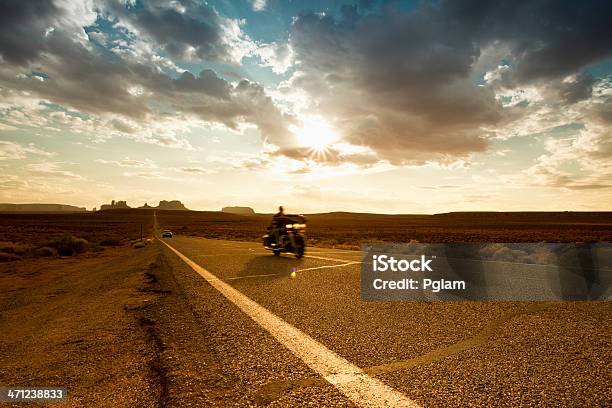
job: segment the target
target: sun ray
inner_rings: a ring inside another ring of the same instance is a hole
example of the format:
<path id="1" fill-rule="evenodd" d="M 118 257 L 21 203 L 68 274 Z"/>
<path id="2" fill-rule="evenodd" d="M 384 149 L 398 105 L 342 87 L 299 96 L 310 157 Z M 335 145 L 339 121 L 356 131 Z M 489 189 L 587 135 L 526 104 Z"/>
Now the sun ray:
<path id="1" fill-rule="evenodd" d="M 324 152 L 328 149 L 330 145 L 338 141 L 338 137 L 328 122 L 319 116 L 303 116 L 301 119 L 302 123 L 302 127 L 293 126 L 289 129 L 297 136 L 298 142 L 301 147 L 305 147 L 311 150 L 315 153 Z"/>

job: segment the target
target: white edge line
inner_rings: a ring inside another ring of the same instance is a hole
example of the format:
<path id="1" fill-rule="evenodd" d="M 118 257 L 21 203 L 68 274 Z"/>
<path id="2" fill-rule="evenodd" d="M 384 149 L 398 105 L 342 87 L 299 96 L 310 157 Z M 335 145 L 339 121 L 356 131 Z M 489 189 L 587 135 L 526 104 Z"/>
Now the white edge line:
<path id="1" fill-rule="evenodd" d="M 340 391 L 350 400 L 357 405 L 363 407 L 402 407 L 419 408 L 420 406 L 400 392 L 390 387 L 379 380 L 368 375 L 347 360 L 340 356 L 298 329 L 289 324 L 214 275 L 188 258 L 169 244 L 159 240 L 224 296 L 268 332 L 308 366 Z"/>

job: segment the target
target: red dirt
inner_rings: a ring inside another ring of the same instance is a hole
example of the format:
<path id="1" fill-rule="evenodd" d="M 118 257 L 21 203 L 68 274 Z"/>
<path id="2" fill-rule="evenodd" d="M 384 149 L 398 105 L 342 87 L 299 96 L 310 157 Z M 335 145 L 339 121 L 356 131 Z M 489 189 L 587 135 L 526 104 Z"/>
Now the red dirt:
<path id="1" fill-rule="evenodd" d="M 346 248 L 356 249 L 362 243 L 382 241 L 397 242 L 408 242 L 412 240 L 436 243 L 462 242 L 571 242 L 612 241 L 612 212 L 565 212 L 475 213 L 454 213 L 431 215 L 389 215 L 346 213 L 308 214 L 308 225 L 306 232 L 309 245 L 314 246 Z M 271 220 L 271 215 L 244 216 L 215 212 L 177 212 L 158 212 L 158 221 L 161 228 L 173 230 L 176 234 L 235 240 L 258 241 Z"/>

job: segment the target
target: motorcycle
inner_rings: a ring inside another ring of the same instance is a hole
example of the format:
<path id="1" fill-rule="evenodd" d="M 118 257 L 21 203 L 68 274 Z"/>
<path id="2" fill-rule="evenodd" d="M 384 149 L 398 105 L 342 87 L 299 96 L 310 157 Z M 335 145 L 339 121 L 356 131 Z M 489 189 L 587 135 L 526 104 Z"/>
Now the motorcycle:
<path id="1" fill-rule="evenodd" d="M 272 225 L 267 228 L 267 233 L 262 237 L 264 248 L 273 251 L 274 256 L 279 256 L 282 252 L 289 253 L 293 253 L 297 259 L 303 258 L 305 250 L 305 240 L 304 233 L 306 226 L 306 218 L 300 215 L 288 215 L 283 218 L 284 225 L 276 228 Z"/>

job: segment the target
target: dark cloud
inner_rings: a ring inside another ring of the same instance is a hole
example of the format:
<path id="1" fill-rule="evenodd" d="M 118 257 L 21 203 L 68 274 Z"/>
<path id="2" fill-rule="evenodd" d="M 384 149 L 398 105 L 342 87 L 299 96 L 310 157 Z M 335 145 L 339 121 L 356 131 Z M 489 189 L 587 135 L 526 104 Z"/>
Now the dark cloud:
<path id="1" fill-rule="evenodd" d="M 597 118 L 606 125 L 612 125 L 612 98 L 607 98 L 605 101 L 595 108 L 595 113 Z"/>
<path id="2" fill-rule="evenodd" d="M 126 119 L 115 118 L 111 122 L 112 128 L 124 133 L 135 134 L 141 130 L 140 125 L 159 119 L 158 114 L 179 116 L 183 115 L 196 116 L 204 121 L 221 123 L 237 130 L 241 124 L 249 123 L 259 127 L 266 138 L 282 146 L 291 118 L 281 113 L 260 85 L 246 81 L 240 82 L 235 86 L 216 75 L 214 71 L 207 69 L 201 71 L 197 76 L 187 71 L 176 77 L 167 76 L 147 58 L 126 58 L 87 40 L 76 11 L 58 7 L 49 1 L 36 2 L 10 2 L 4 6 L 0 18 L 16 31 L 11 34 L 5 25 L 0 31 L 0 52 L 6 63 L 0 66 L 0 88 L 23 91 L 61 105 L 97 115 L 113 114 Z M 185 7 L 185 13 L 165 9 L 171 6 L 166 3 L 155 2 L 137 3 L 133 11 L 116 2 L 100 4 L 107 14 L 112 10 L 120 10 L 124 18 L 152 29 L 155 21 L 152 15 L 156 13 L 160 19 L 157 29 L 166 30 L 168 35 L 198 48 L 203 56 L 222 57 L 226 52 L 212 46 L 206 47 L 204 42 L 216 40 L 217 36 L 202 37 L 204 31 L 194 29 L 195 19 L 216 21 L 221 18 L 208 6 L 192 2 L 173 3 Z M 193 29 L 192 38 L 184 36 Z M 39 73 L 37 77 L 31 76 L 31 72 Z M 216 26 L 220 33 L 224 28 Z M 169 46 L 169 40 L 161 45 Z"/>
<path id="3" fill-rule="evenodd" d="M 571 104 L 591 98 L 593 89 L 593 85 L 597 82 L 596 79 L 588 75 L 582 75 L 574 81 L 561 83 L 559 92 L 562 99 L 566 104 Z"/>
<path id="4" fill-rule="evenodd" d="M 227 22 L 210 6 L 204 2 L 185 0 L 180 0 L 172 2 L 157 0 L 138 1 L 134 4 L 118 2 L 110 0 L 105 3 L 106 11 L 125 24 L 131 25 L 144 35 L 150 38 L 172 56 L 181 59 L 199 59 L 223 61 L 231 61 L 231 45 L 226 41 L 224 28 Z"/>
<path id="5" fill-rule="evenodd" d="M 163 100 L 179 112 L 196 115 L 203 120 L 221 123 L 231 129 L 238 130 L 241 124 L 247 123 L 257 126 L 267 140 L 275 145 L 282 146 L 292 141 L 292 135 L 287 128 L 294 122 L 294 118 L 290 115 L 281 112 L 259 84 L 243 80 L 234 86 L 217 77 L 212 71 L 203 71 L 199 79 L 193 79 L 191 74 L 185 74 L 180 78 L 169 83 L 162 81 L 151 81 L 150 86 L 158 96 L 163 96 Z M 189 88 L 190 82 L 196 82 L 203 88 L 198 91 L 197 87 Z"/>
<path id="6" fill-rule="evenodd" d="M 84 31 L 74 10 L 59 7 L 53 2 L 48 0 L 32 2 L 9 2 L 2 5 L 1 19 L 9 18 L 8 26 L 4 25 L 0 31 L 0 54 L 7 63 L 0 68 L 0 84 L 8 89 L 26 90 L 56 103 L 63 104 L 94 113 L 117 113 L 142 118 L 148 109 L 142 101 L 127 92 L 134 76 L 141 74 L 150 75 L 155 69 L 143 65 L 130 67 L 113 54 L 100 52 L 96 47 L 88 47 L 84 42 Z M 40 72 L 44 81 L 22 76 L 27 70 Z M 19 78 L 16 73 L 22 74 Z"/>
<path id="7" fill-rule="evenodd" d="M 609 45 L 612 41 L 612 29 L 608 19 L 612 12 L 612 3 L 605 0 L 592 0 L 576 2 L 548 0 L 520 0 L 511 2 L 478 0 L 462 1 L 443 1 L 437 6 L 429 7 L 429 13 L 440 23 L 448 25 L 448 29 L 440 28 L 450 35 L 455 34 L 467 35 L 468 39 L 481 46 L 485 44 L 500 41 L 509 46 L 517 66 L 517 79 L 524 81 L 546 78 L 565 76 L 576 72 L 586 65 L 612 55 L 612 50 Z"/>
<path id="8" fill-rule="evenodd" d="M 29 65 L 30 69 L 37 67 L 47 79 L 37 80 L 32 77 L 17 77 L 16 73 L 28 72 L 20 67 L 3 66 L 0 70 L 0 83 L 7 88 L 27 91 L 58 104 L 73 107 L 82 111 L 97 114 L 114 113 L 142 119 L 149 110 L 143 98 L 139 98 L 129 92 L 130 87 L 142 82 L 142 75 L 150 77 L 157 74 L 154 68 L 139 64 L 129 66 L 115 56 L 97 52 L 76 41 L 67 33 L 56 29 L 46 40 L 44 52 Z"/>
<path id="9" fill-rule="evenodd" d="M 214 71 L 208 69 L 200 72 L 199 76 L 197 78 L 187 70 L 177 79 L 171 81 L 176 91 L 187 93 L 202 93 L 222 99 L 228 99 L 231 87 L 226 81 L 218 77 Z"/>
<path id="10" fill-rule="evenodd" d="M 584 66 L 608 57 L 612 56 L 612 27 L 609 23 L 609 17 L 612 13 L 612 3 L 605 0 L 595 0 L 574 2 L 549 0 L 523 0 L 512 2 L 492 2 L 480 1 L 474 2 L 476 8 L 481 9 L 482 16 L 477 22 L 480 32 L 481 41 L 501 40 L 511 45 L 512 52 L 517 64 L 517 79 L 523 81 L 563 77 L 577 72 Z M 457 8 L 458 2 L 450 2 L 455 8 Z M 468 11 L 464 10 L 460 15 L 464 15 Z"/>
<path id="11" fill-rule="evenodd" d="M 289 125 L 295 122 L 295 119 L 289 114 L 284 113 L 279 110 L 269 96 L 267 96 L 262 86 L 256 83 L 250 82 L 246 80 L 241 80 L 235 88 L 235 99 L 238 106 L 242 108 L 243 112 L 243 117 L 248 118 L 248 121 L 257 125 L 262 132 L 268 139 L 268 141 L 279 146 L 292 143 L 295 137 L 287 131 Z"/>
<path id="12" fill-rule="evenodd" d="M 305 13 L 296 18 L 290 36 L 290 48 L 280 44 L 287 54 L 291 48 L 298 66 L 290 85 L 306 91 L 311 97 L 311 109 L 326 117 L 342 134 L 343 141 L 372 150 L 374 154 L 345 154 L 332 148 L 316 159 L 330 163 L 350 162 L 366 166 L 380 159 L 400 164 L 454 161 L 487 149 L 496 129 L 522 116 L 530 108 L 520 105 L 505 108 L 496 96 L 496 90 L 531 84 L 553 90 L 562 105 L 590 99 L 597 79 L 581 73 L 585 67 L 612 55 L 611 3 L 602 1 L 562 2 L 547 0 L 504 2 L 474 1 L 461 2 L 449 1 L 423 3 L 408 12 L 391 4 L 378 7 L 365 0 L 357 7 L 342 7 L 339 17 L 318 13 Z M 137 134 L 140 128 L 134 124 L 150 123 L 157 115 L 196 116 L 204 121 L 220 123 L 236 130 L 247 123 L 258 127 L 269 142 L 279 146 L 278 153 L 296 159 L 311 159 L 312 151 L 297 147 L 288 126 L 298 121 L 277 106 L 260 85 L 249 81 L 228 82 L 211 70 L 168 76 L 143 54 L 116 54 L 103 47 L 104 41 L 88 41 L 82 28 L 96 19 L 65 3 L 41 0 L 33 2 L 7 0 L 1 4 L 0 54 L 4 63 L 0 67 L 0 87 L 26 92 L 87 113 L 124 117 L 110 123 L 118 131 Z M 107 0 L 96 3 L 97 17 L 126 27 L 176 59 L 196 58 L 209 61 L 236 62 L 235 21 L 224 18 L 205 2 L 184 0 L 171 2 L 151 1 L 123 2 Z M 492 48 L 507 49 L 507 67 L 501 82 L 476 84 L 484 72 L 474 72 L 483 59 L 483 49 Z M 591 108 L 599 122 L 610 123 L 610 103 Z"/>
<path id="13" fill-rule="evenodd" d="M 361 15 L 355 12 L 349 20 L 336 20 L 332 17 L 313 14 L 302 15 L 294 24 L 292 43 L 301 72 L 293 84 L 305 89 L 316 98 L 317 106 L 322 113 L 333 118 L 348 142 L 372 148 L 383 158 L 395 163 L 422 162 L 433 160 L 443 161 L 486 149 L 487 143 L 480 126 L 492 125 L 501 120 L 501 106 L 496 102 L 493 91 L 472 85 L 468 79 L 470 68 L 479 55 L 469 33 L 469 27 L 445 27 L 435 14 L 426 9 L 411 13 L 388 11 L 383 15 Z"/>
<path id="14" fill-rule="evenodd" d="M 163 95 L 163 100 L 177 111 L 186 114 L 193 114 L 206 121 L 221 123 L 229 128 L 238 130 L 241 124 L 252 124 L 258 127 L 264 137 L 271 143 L 281 146 L 290 142 L 292 138 L 288 128 L 295 120 L 289 115 L 281 112 L 259 84 L 243 80 L 234 86 L 217 77 L 212 71 L 203 71 L 197 80 L 190 74 L 183 74 L 181 78 L 175 80 L 168 86 L 162 81 L 152 81 L 149 85 L 158 97 Z"/>
<path id="15" fill-rule="evenodd" d="M 529 83 L 546 84 L 557 80 L 555 87 L 563 102 L 570 104 L 590 97 L 594 80 L 582 74 L 574 82 L 560 83 L 566 76 L 578 74 L 587 65 L 612 55 L 612 27 L 607 21 L 612 12 L 612 3 L 601 1 L 578 2 L 537 1 L 493 2 L 484 0 L 463 2 L 446 1 L 421 4 L 417 9 L 406 12 L 391 4 L 373 12 L 364 12 L 359 7 L 345 8 L 339 17 L 317 13 L 304 13 L 294 22 L 291 41 L 299 71 L 291 84 L 305 90 L 314 97 L 313 109 L 332 119 L 347 141 L 372 148 L 380 157 L 395 163 L 416 163 L 426 161 L 452 161 L 472 153 L 486 150 L 494 129 L 517 117 L 524 107 L 504 108 L 496 97 L 494 85 L 478 85 L 474 79 L 486 72 L 473 72 L 485 48 L 507 48 L 509 68 L 504 79 L 506 88 Z"/>
<path id="16" fill-rule="evenodd" d="M 61 15 L 61 10 L 56 7 L 51 0 L 45 1 L 33 1 L 7 0 L 0 5 L 0 54 L 5 62 L 22 65 L 37 58 L 40 53 L 45 47 L 45 33 L 55 19 Z"/>

